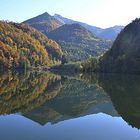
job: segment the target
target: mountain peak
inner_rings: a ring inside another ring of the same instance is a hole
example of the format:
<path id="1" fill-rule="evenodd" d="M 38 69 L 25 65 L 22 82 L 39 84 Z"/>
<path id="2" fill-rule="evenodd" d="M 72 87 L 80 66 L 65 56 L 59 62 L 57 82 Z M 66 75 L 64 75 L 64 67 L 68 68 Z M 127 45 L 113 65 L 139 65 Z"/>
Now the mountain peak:
<path id="1" fill-rule="evenodd" d="M 95 40 L 95 38 L 97 39 L 92 32 L 91 32 L 79 24 L 75 23 L 76 24 L 65 24 L 62 26 L 48 33 L 47 35 L 51 38 L 57 41 L 62 40 L 60 41 L 64 40 L 62 41 L 73 42 L 75 39 L 77 44 L 78 41 L 78 43 L 82 43 L 84 39 L 85 40 L 91 40 L 92 37 L 92 40 Z"/>
<path id="2" fill-rule="evenodd" d="M 59 17 L 63 17 L 59 14 L 54 14 L 54 18 L 55 16 Z"/>
<path id="3" fill-rule="evenodd" d="M 45 18 L 52 17 L 48 12 L 46 12 L 38 16 L 39 17 L 40 16 Z"/>
<path id="4" fill-rule="evenodd" d="M 63 23 L 56 19 L 48 13 L 46 12 L 42 14 L 30 19 L 23 22 L 23 23 L 28 24 L 33 27 L 42 32 L 45 34 L 48 32 L 49 32 L 63 25 Z"/>
<path id="5" fill-rule="evenodd" d="M 46 12 L 44 13 L 39 15 L 28 20 L 24 21 L 24 23 L 29 23 L 27 24 L 34 23 L 47 21 L 55 18 L 48 13 Z"/>

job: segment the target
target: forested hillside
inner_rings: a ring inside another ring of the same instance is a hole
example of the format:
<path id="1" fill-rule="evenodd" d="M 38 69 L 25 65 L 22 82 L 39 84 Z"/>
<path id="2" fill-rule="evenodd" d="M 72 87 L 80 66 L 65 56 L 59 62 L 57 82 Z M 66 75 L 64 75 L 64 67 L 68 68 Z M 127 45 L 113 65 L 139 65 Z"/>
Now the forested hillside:
<path id="1" fill-rule="evenodd" d="M 85 60 L 91 57 L 97 56 L 103 53 L 108 50 L 111 46 L 111 44 L 112 42 L 108 40 L 104 40 L 95 36 L 94 34 L 82 26 L 78 24 L 72 24 L 70 25 L 66 24 L 48 33 L 47 34 L 48 37 L 56 41 L 60 44 L 64 53 L 66 57 L 68 62 L 71 61 L 78 61 Z"/>
<path id="2" fill-rule="evenodd" d="M 47 38 L 46 36 L 35 29 L 27 25 L 14 23 L 12 22 L 8 22 L 0 21 L 0 69 L 7 68 L 18 68 L 31 67 L 44 66 L 48 66 L 53 64 L 60 63 L 62 52 L 60 46 L 54 41 Z"/>
<path id="3" fill-rule="evenodd" d="M 127 25 L 124 29 L 119 35 L 115 41 L 112 47 L 104 56 L 100 58 L 99 67 L 99 71 L 105 72 L 109 72 L 126 73 L 135 73 L 139 74 L 140 72 L 140 53 L 139 55 L 140 49 L 140 19 L 136 19 L 131 23 Z"/>

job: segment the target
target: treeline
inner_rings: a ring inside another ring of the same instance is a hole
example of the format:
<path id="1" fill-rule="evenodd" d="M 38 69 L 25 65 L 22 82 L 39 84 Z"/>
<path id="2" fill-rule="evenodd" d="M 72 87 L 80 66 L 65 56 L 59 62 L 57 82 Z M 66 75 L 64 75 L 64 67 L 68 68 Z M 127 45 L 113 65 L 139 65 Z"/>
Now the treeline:
<path id="1" fill-rule="evenodd" d="M 61 73 L 61 72 L 65 73 L 63 72 L 68 73 L 66 74 L 73 72 L 71 73 L 75 72 L 73 73 L 77 72 L 75 73 L 80 72 L 92 72 L 97 71 L 97 70 L 99 66 L 98 67 L 99 61 L 99 57 L 92 57 L 84 61 L 72 62 L 62 64 L 56 65 L 54 65 L 49 69 L 54 72 L 56 71 Z"/>

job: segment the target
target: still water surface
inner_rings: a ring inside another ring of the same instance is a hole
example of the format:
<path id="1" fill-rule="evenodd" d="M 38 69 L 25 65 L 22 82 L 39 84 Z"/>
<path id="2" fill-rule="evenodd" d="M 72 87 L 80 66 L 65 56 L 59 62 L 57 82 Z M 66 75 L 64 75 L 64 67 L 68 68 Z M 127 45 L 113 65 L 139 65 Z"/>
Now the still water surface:
<path id="1" fill-rule="evenodd" d="M 20 73 L 14 73 L 10 72 L 0 74 L 0 140 L 70 140 L 94 140 L 92 139 L 101 140 L 140 140 L 140 76 L 130 75 L 115 75 L 109 74 L 103 75 L 94 75 L 96 74 L 88 75 L 64 76 L 48 73 L 38 73 L 34 72 Z"/>

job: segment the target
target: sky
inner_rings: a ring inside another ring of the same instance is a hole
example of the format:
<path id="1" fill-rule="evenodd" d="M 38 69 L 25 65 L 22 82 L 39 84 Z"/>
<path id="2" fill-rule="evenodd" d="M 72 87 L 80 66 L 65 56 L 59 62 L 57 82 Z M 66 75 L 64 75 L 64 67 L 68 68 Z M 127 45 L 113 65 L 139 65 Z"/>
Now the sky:
<path id="1" fill-rule="evenodd" d="M 17 22 L 21 22 L 41 14 L 45 12 L 47 12 L 52 15 L 56 13 L 68 18 L 87 23 L 95 26 L 104 28 L 111 27 L 115 25 L 126 25 L 137 17 L 138 18 L 140 18 L 140 0 L 0 0 L 0 20 L 7 20 Z"/>

